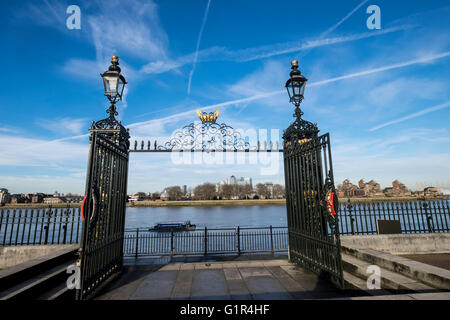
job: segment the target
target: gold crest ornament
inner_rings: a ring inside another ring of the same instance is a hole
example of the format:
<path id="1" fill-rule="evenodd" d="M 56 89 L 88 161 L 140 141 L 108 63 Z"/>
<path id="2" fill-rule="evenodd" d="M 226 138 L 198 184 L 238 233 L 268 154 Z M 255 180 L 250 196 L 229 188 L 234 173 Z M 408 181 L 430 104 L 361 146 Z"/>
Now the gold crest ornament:
<path id="1" fill-rule="evenodd" d="M 199 109 L 196 110 L 197 115 L 203 123 L 215 123 L 219 115 L 219 111 L 217 108 L 214 112 L 206 113 L 208 112 L 203 112 Z"/>

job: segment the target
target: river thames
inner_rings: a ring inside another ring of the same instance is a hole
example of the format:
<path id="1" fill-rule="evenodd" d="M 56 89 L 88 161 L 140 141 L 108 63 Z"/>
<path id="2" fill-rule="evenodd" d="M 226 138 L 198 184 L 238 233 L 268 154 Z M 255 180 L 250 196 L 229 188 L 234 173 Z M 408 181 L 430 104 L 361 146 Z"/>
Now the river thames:
<path id="1" fill-rule="evenodd" d="M 283 205 L 256 205 L 254 206 L 199 206 L 177 207 L 127 207 L 126 212 L 126 228 L 139 228 L 152 227 L 155 223 L 171 221 L 184 221 L 189 220 L 198 227 L 206 227 L 210 228 L 219 227 L 236 227 L 234 226 L 249 227 L 287 226 L 286 207 Z"/>

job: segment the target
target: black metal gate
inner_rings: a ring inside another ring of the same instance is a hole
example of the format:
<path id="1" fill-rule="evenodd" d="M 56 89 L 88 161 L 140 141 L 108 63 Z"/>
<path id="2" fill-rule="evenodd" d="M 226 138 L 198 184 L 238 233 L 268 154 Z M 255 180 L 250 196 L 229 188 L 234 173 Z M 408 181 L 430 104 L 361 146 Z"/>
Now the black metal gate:
<path id="1" fill-rule="evenodd" d="M 112 117 L 95 123 L 91 128 L 89 161 L 87 170 L 86 195 L 82 207 L 83 225 L 78 265 L 80 266 L 80 286 L 77 292 L 77 299 L 88 299 L 96 294 L 98 289 L 122 269 L 123 257 L 123 245 L 125 218 L 125 212 L 129 148 L 129 133 L 123 126 Z"/>
<path id="2" fill-rule="evenodd" d="M 284 162 L 289 240 L 289 250 L 290 260 L 330 280 L 338 287 L 343 288 L 343 275 L 337 211 L 338 205 L 334 184 L 329 134 L 318 136 L 317 125 L 301 119 L 302 112 L 297 107 L 295 115 L 297 119 L 285 132 L 283 136 L 284 142 Z"/>

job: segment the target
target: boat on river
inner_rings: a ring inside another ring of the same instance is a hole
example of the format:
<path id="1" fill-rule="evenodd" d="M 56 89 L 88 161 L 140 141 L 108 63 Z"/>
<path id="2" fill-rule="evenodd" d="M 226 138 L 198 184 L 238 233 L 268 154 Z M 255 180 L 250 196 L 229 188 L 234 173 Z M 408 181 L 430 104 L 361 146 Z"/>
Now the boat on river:
<path id="1" fill-rule="evenodd" d="M 193 231 L 197 228 L 195 224 L 191 224 L 190 220 L 183 222 L 166 222 L 156 223 L 153 227 L 148 230 L 151 231 L 156 231 L 160 232 L 175 231 Z"/>

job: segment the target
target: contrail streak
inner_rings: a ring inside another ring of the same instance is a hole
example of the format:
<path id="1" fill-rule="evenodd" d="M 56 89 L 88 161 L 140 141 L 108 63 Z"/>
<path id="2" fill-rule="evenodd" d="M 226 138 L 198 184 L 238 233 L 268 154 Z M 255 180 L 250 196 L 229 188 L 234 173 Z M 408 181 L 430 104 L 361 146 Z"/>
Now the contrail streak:
<path id="1" fill-rule="evenodd" d="M 237 61 L 242 62 L 246 62 L 274 56 L 282 55 L 287 53 L 310 50 L 314 48 L 319 47 L 342 43 L 354 41 L 378 36 L 398 31 L 405 30 L 412 27 L 411 25 L 406 25 L 404 26 L 394 27 L 383 29 L 379 31 L 375 32 L 366 32 L 358 34 L 347 36 L 331 38 L 318 38 L 317 40 L 309 41 L 305 43 L 298 46 L 287 45 L 285 49 L 275 50 L 264 53 L 261 53 L 239 58 Z M 305 56 L 308 51 L 302 56 Z"/>
<path id="2" fill-rule="evenodd" d="M 441 53 L 422 57 L 422 58 L 411 60 L 404 62 L 363 71 L 323 80 L 309 83 L 308 87 L 320 86 L 326 84 L 343 80 L 362 76 L 385 71 L 396 69 L 420 63 L 423 63 L 444 58 L 450 56 L 450 51 Z M 220 107 L 225 107 L 237 104 L 261 99 L 284 93 L 284 90 L 276 90 L 269 92 L 238 99 L 228 101 L 216 104 L 200 107 L 204 110 L 208 110 Z M 168 123 L 192 114 L 197 109 L 191 109 L 191 110 L 162 118 L 154 119 L 141 122 L 136 122 L 128 125 L 129 128 L 154 123 Z M 70 137 L 49 141 L 48 143 L 63 141 L 67 140 L 76 139 L 87 136 L 88 135 L 80 135 L 78 136 Z"/>
<path id="3" fill-rule="evenodd" d="M 193 65 L 192 69 L 189 74 L 188 87 L 188 91 L 187 89 L 188 96 L 190 95 L 191 85 L 192 78 L 195 71 L 196 66 L 198 58 L 198 53 L 202 36 L 203 31 L 205 26 L 209 10 L 211 0 L 208 0 L 207 6 L 204 15 L 200 31 L 198 36 L 195 54 L 194 57 Z"/>
<path id="4" fill-rule="evenodd" d="M 319 40 L 323 38 L 334 31 L 337 27 L 343 23 L 355 13 L 361 6 L 365 4 L 368 0 L 364 0 L 356 7 L 343 18 L 337 23 L 319 35 Z M 304 58 L 310 51 L 312 49 L 305 51 L 304 54 L 301 55 L 300 58 Z"/>
<path id="5" fill-rule="evenodd" d="M 408 61 L 391 65 L 386 66 L 372 69 L 350 74 L 328 79 L 327 80 L 323 80 L 316 82 L 311 83 L 309 86 L 315 86 L 346 79 L 357 77 L 389 70 L 400 68 L 420 63 L 423 63 L 443 58 L 450 56 L 450 51 L 449 51 L 433 55 L 425 56 L 421 58 Z"/>
<path id="6" fill-rule="evenodd" d="M 374 127 L 370 129 L 369 130 L 369 131 L 373 131 L 395 124 L 401 122 L 427 114 L 433 112 L 444 109 L 450 107 L 450 100 L 449 102 L 424 109 L 422 110 L 409 115 L 395 120 L 390 121 L 380 125 Z"/>
<path id="7" fill-rule="evenodd" d="M 320 37 L 323 37 L 334 31 L 335 29 L 349 18 L 362 6 L 367 2 L 368 2 L 368 0 L 364 0 L 356 7 L 342 19 L 337 23 L 333 26 L 321 34 Z"/>

